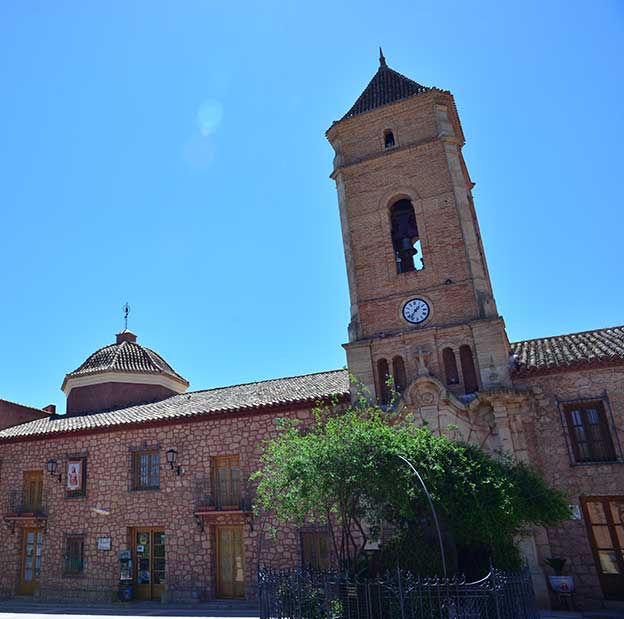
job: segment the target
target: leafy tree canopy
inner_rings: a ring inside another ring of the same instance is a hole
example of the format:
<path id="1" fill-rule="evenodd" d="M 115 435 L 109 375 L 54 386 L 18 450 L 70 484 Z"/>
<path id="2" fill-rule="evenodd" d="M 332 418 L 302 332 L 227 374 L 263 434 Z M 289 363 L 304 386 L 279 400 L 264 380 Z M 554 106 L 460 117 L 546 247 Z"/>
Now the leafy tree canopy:
<path id="1" fill-rule="evenodd" d="M 385 411 L 362 400 L 345 410 L 316 409 L 316 422 L 310 427 L 291 420 L 280 420 L 280 435 L 266 444 L 261 469 L 251 477 L 259 480 L 256 509 L 273 512 L 278 522 L 291 522 L 299 526 L 310 522 L 328 525 L 335 553 L 343 567 L 355 571 L 365 556 L 364 548 L 367 538 L 374 536 L 381 525 L 391 533 L 383 556 L 421 573 L 439 572 L 439 567 L 422 548 L 436 543 L 431 528 L 431 512 L 424 493 L 409 467 L 398 456 L 404 456 L 416 467 L 428 488 L 443 528 L 446 545 L 457 558 L 457 548 L 485 548 L 489 558 L 501 569 L 519 568 L 520 556 L 513 539 L 525 528 L 532 525 L 552 525 L 570 516 L 565 495 L 549 486 L 539 472 L 507 455 L 489 456 L 475 446 L 435 435 L 426 427 L 417 426 L 413 417 Z"/>

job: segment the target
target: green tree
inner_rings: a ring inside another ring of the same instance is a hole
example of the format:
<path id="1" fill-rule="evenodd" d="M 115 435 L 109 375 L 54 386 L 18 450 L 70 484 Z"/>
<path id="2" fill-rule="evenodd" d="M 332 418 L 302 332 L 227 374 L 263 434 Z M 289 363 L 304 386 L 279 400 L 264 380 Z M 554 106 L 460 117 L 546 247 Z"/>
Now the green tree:
<path id="1" fill-rule="evenodd" d="M 404 567 L 420 573 L 440 573 L 429 507 L 421 487 L 415 483 L 412 471 L 398 456 L 403 455 L 415 465 L 428 488 L 445 532 L 446 545 L 451 549 L 484 549 L 497 567 L 510 570 L 520 566 L 520 554 L 513 540 L 523 529 L 532 525 L 552 525 L 570 516 L 565 495 L 549 486 L 539 472 L 508 456 L 491 457 L 473 445 L 433 434 L 427 427 L 417 426 L 412 416 L 383 410 L 361 399 L 345 411 L 330 407 L 315 410 L 316 419 L 310 428 L 292 420 L 279 420 L 279 435 L 265 444 L 261 468 L 251 478 L 258 480 L 256 510 L 273 513 L 278 522 L 289 522 L 299 526 L 312 522 L 327 524 L 335 554 L 343 568 L 355 571 L 366 564 L 364 548 L 371 531 L 383 525 L 393 533 L 383 546 L 382 559 L 387 562 L 399 560 Z"/>

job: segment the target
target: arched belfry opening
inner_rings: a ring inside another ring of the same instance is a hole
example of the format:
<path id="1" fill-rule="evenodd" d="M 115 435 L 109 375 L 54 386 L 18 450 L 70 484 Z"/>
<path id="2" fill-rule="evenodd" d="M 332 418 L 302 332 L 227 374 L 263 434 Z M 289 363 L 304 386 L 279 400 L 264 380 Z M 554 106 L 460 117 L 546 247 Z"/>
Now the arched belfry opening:
<path id="1" fill-rule="evenodd" d="M 397 273 L 403 273 L 411 271 L 420 270 L 424 267 L 421 245 L 413 205 L 409 199 L 400 199 L 393 204 L 390 210 L 391 222 L 391 233 L 394 252 L 397 269 Z"/>

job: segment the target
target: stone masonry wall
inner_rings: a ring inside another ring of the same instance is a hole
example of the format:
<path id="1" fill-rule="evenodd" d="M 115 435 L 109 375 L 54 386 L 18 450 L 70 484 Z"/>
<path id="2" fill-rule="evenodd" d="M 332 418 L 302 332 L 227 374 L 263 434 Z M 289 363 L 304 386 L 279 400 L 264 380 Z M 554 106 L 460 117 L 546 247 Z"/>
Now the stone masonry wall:
<path id="1" fill-rule="evenodd" d="M 534 426 L 530 438 L 537 443 L 532 450 L 532 460 L 543 472 L 550 483 L 567 493 L 571 504 L 579 505 L 581 497 L 596 496 L 624 496 L 624 464 L 621 447 L 624 441 L 624 367 L 570 371 L 548 375 L 514 379 L 514 384 L 520 389 L 530 389 L 534 392 L 537 403 Z M 616 430 L 612 429 L 612 437 L 620 462 L 613 464 L 574 464 L 571 459 L 557 402 L 589 398 L 601 399 L 606 392 Z M 578 588 L 577 603 L 583 607 L 601 606 L 603 597 L 585 521 L 581 519 L 568 521 L 557 527 L 550 528 L 538 537 L 538 551 L 542 561 L 549 556 L 568 558 L 569 573 L 574 576 Z"/>
<path id="2" fill-rule="evenodd" d="M 44 504 L 48 514 L 47 527 L 43 540 L 40 594 L 43 598 L 80 596 L 92 599 L 110 599 L 116 590 L 119 576 L 118 550 L 130 547 L 130 527 L 161 526 L 166 534 L 166 572 L 167 594 L 170 599 L 202 599 L 214 597 L 216 584 L 215 551 L 215 524 L 232 524 L 245 522 L 241 515 L 218 515 L 200 530 L 193 514 L 197 499 L 197 488 L 211 478 L 211 457 L 239 454 L 244 480 L 257 469 L 263 441 L 276 434 L 275 423 L 277 417 L 297 417 L 310 420 L 310 410 L 301 410 L 288 413 L 250 414 L 243 416 L 212 416 L 198 422 L 142 428 L 138 427 L 87 435 L 68 435 L 27 442 L 0 444 L 2 471 L 0 482 L 1 509 L 4 517 L 8 511 L 7 498 L 12 490 L 20 490 L 24 470 L 44 470 Z M 0 572 L 0 596 L 16 594 L 19 577 L 23 524 L 17 524 L 13 531 L 5 522 L 0 528 L 0 548 L 3 555 L 3 568 Z M 159 449 L 161 458 L 160 490 L 130 491 L 131 449 L 143 446 Z M 65 486 L 45 472 L 45 464 L 50 457 L 58 460 L 61 471 L 65 469 L 66 455 L 79 453 L 87 456 L 86 496 L 82 498 L 65 498 Z M 300 565 L 299 533 L 294 528 L 281 526 L 277 538 L 264 543 L 261 562 L 273 567 Z M 80 577 L 63 577 L 65 538 L 69 534 L 85 535 L 84 575 Z M 247 520 L 243 526 L 247 598 L 253 596 L 257 561 L 258 524 Z M 170 446 L 178 450 L 178 462 L 185 471 L 179 477 L 166 463 L 165 452 Z M 111 551 L 96 550 L 98 536 L 112 537 Z M 110 515 L 95 512 L 94 508 L 106 509 Z"/>

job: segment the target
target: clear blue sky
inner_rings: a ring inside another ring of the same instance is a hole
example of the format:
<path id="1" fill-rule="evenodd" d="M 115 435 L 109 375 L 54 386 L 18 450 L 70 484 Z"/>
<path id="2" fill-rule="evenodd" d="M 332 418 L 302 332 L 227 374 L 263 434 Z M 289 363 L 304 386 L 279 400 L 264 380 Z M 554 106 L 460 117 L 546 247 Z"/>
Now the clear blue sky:
<path id="1" fill-rule="evenodd" d="M 351 106 L 377 68 L 377 46 L 381 44 L 391 67 L 420 82 L 454 92 L 468 143 L 463 151 L 475 185 L 474 195 L 497 301 L 512 340 L 624 324 L 623 283 L 624 2 L 458 2 L 427 1 L 278 2 L 39 0 L 0 2 L 0 196 L 1 324 L 0 397 L 39 406 L 54 402 L 63 410 L 62 378 L 123 327 L 122 305 L 131 303 L 130 327 L 144 344 L 158 350 L 196 389 L 342 367 L 349 311 L 335 188 L 329 177 L 333 155 L 324 131 Z"/>

